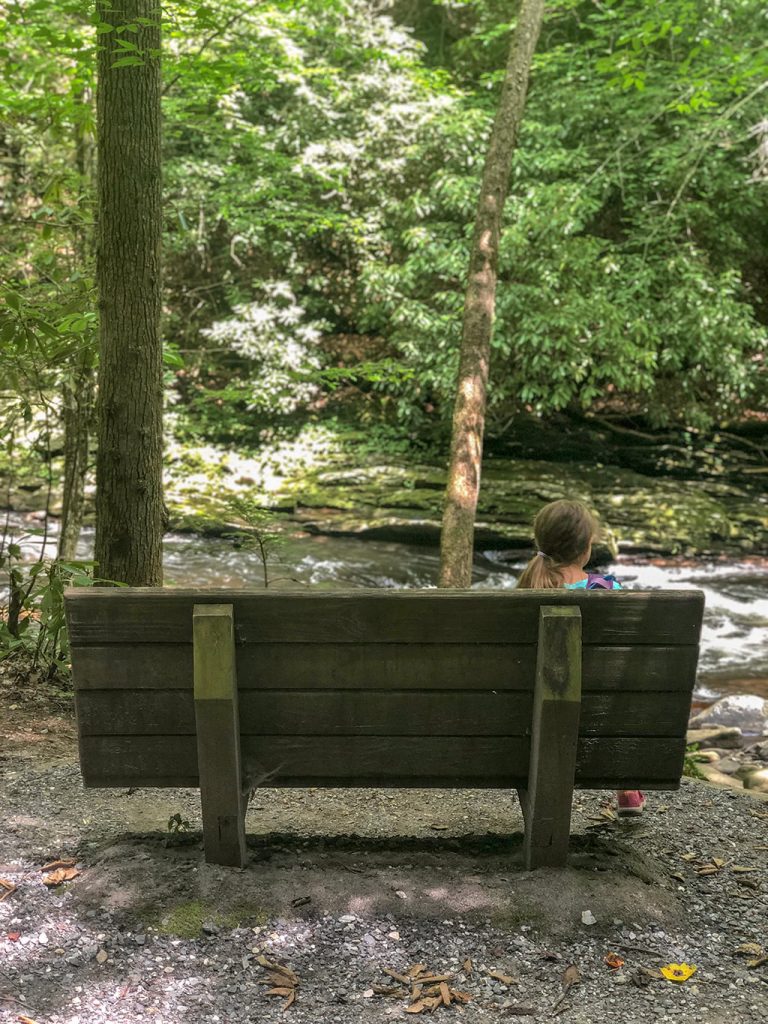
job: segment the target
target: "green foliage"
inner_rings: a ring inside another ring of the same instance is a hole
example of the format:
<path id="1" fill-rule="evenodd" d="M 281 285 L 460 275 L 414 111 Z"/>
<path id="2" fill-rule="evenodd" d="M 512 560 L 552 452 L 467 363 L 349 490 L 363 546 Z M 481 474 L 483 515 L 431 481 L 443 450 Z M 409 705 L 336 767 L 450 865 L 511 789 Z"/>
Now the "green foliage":
<path id="1" fill-rule="evenodd" d="M 0 569 L 7 577 L 7 606 L 0 620 L 0 659 L 22 656 L 36 668 L 43 668 L 50 677 L 68 675 L 69 644 L 64 611 L 64 590 L 70 587 L 93 586 L 92 563 L 42 559 L 30 564 L 22 561 L 22 550 L 18 543 L 9 543 L 0 553 Z"/>
<path id="2" fill-rule="evenodd" d="M 699 762 L 695 755 L 699 748 L 699 743 L 694 743 L 686 746 L 683 769 L 683 776 L 698 779 L 706 779 L 706 777 L 701 771 L 699 767 Z"/>
<path id="3" fill-rule="evenodd" d="M 261 563 L 264 587 L 268 588 L 270 584 L 290 577 L 270 577 L 270 569 L 276 559 L 276 552 L 282 541 L 282 535 L 274 528 L 279 518 L 277 514 L 262 507 L 252 499 L 246 496 L 234 496 L 228 498 L 225 503 L 226 510 L 244 524 L 238 529 L 226 532 L 223 536 L 233 542 L 233 546 L 239 550 L 256 552 Z"/>
<path id="4" fill-rule="evenodd" d="M 200 5 L 174 0 L 163 7 L 166 226 L 165 239 L 166 378 L 174 428 L 191 437 L 254 444 L 262 431 L 311 417 L 346 418 L 430 440 L 444 434 L 451 414 L 469 242 L 485 148 L 512 27 L 507 0 L 414 0 L 385 10 L 371 0 L 208 0 Z M 654 9 L 643 0 L 557 0 L 548 8 L 511 183 L 500 261 L 488 427 L 499 434 L 520 410 L 543 415 L 562 409 L 639 414 L 652 423 L 704 427 L 764 403 L 768 260 L 768 198 L 760 175 L 767 161 L 764 99 L 768 81 L 765 5 L 755 0 L 673 0 Z M 95 361 L 97 317 L 93 284 L 94 69 L 96 46 L 109 46 L 118 65 L 144 60 L 131 26 L 115 31 L 104 4 L 93 23 L 76 0 L 29 0 L 0 7 L 1 103 L 6 114 L 0 146 L 0 272 L 5 302 L 0 308 L 1 427 L 34 442 L 36 431 L 55 431 L 67 382 Z"/>

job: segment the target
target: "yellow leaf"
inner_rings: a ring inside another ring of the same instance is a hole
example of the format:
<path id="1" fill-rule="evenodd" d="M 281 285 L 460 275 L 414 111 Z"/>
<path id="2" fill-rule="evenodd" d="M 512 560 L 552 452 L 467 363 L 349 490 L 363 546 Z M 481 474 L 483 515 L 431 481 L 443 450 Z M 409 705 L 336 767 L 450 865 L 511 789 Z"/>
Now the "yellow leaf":
<path id="1" fill-rule="evenodd" d="M 679 983 L 685 982 L 696 972 L 697 967 L 693 965 L 689 965 L 685 963 L 679 964 L 672 963 L 661 968 L 661 973 L 667 980 Z"/>

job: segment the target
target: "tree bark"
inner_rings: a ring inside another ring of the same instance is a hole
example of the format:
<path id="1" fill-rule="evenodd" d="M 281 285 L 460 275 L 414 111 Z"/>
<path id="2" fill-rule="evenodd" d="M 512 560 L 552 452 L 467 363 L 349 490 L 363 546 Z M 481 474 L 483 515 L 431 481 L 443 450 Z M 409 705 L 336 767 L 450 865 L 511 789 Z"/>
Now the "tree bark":
<path id="1" fill-rule="evenodd" d="M 521 0 L 516 27 L 513 34 L 499 105 L 492 129 L 483 174 L 471 250 L 465 300 L 445 506 L 441 534 L 441 559 L 439 587 L 469 587 L 471 583 L 474 539 L 474 522 L 480 483 L 489 360 L 494 317 L 499 244 L 503 211 L 518 131 L 523 116 L 531 64 L 541 28 L 545 0 Z"/>
<path id="2" fill-rule="evenodd" d="M 97 105 L 98 168 L 97 271 L 100 316 L 99 339 L 100 345 L 95 559 L 99 578 L 135 585 L 159 585 L 162 581 L 162 359 L 160 325 L 161 301 L 161 141 L 160 8 L 154 0 L 112 0 L 100 14 L 115 29 L 99 36 Z M 117 39 L 137 44 L 138 50 L 119 50 Z M 139 57 L 139 64 L 114 67 L 127 57 Z M 138 31 L 117 32 L 120 25 L 138 26 Z"/>

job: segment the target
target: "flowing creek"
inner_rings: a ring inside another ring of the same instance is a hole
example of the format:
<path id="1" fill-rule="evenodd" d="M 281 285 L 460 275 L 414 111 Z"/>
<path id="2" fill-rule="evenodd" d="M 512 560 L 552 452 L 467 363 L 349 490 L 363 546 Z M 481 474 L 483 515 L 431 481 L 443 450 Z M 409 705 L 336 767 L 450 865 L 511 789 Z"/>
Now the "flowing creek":
<path id="1" fill-rule="evenodd" d="M 727 693 L 749 693 L 768 698 L 768 559 L 720 562 L 622 559 L 610 568 L 626 588 L 700 588 L 705 592 L 706 608 L 695 700 L 701 705 Z M 286 537 L 279 545 L 269 569 L 275 587 L 308 585 L 330 589 L 364 587 L 433 587 L 438 572 L 438 552 L 434 547 L 303 534 Z M 262 566 L 256 551 L 234 547 L 232 540 L 174 533 L 165 542 L 165 580 L 168 585 L 242 588 L 263 586 Z M 510 560 L 510 554 L 487 551 L 475 558 L 475 588 L 512 589 L 523 562 Z M 40 558 L 43 532 L 15 515 L 9 521 L 9 533 L 21 544 L 25 559 Z M 85 530 L 80 553 L 83 558 L 91 557 L 93 533 Z M 55 556 L 55 536 L 50 536 L 45 556 Z"/>

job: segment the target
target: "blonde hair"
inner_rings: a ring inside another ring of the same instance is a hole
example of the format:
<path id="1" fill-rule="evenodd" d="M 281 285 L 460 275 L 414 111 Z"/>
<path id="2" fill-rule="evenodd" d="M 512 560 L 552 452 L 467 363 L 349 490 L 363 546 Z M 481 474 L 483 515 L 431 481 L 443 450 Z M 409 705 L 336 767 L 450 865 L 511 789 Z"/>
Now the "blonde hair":
<path id="1" fill-rule="evenodd" d="M 589 550 L 597 532 L 598 523 L 595 517 L 582 502 L 559 499 L 544 506 L 535 517 L 533 527 L 538 553 L 529 561 L 516 586 L 525 589 L 556 589 L 563 585 L 563 568 L 575 563 Z"/>

